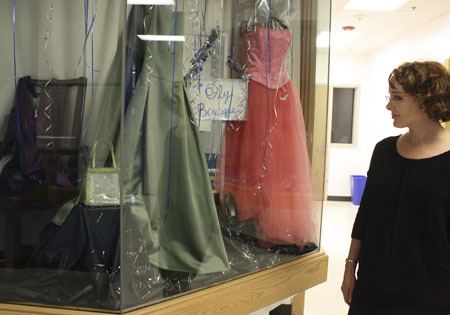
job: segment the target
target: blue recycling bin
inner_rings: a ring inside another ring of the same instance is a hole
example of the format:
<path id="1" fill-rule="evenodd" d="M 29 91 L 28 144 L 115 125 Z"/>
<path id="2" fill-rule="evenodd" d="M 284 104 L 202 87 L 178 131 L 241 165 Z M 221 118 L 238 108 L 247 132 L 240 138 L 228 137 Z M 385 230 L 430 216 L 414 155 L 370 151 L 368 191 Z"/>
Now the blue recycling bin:
<path id="1" fill-rule="evenodd" d="M 366 182 L 366 176 L 360 175 L 351 175 L 351 200 L 354 205 L 360 205 L 361 200 L 364 190 Z"/>

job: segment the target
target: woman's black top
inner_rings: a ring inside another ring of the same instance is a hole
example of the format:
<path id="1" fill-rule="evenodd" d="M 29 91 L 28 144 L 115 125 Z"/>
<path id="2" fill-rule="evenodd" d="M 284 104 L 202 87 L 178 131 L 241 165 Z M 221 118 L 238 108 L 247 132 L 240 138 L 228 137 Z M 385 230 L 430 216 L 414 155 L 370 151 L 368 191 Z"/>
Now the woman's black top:
<path id="1" fill-rule="evenodd" d="M 360 261 L 358 272 L 358 281 L 369 283 L 383 292 L 412 298 L 421 303 L 450 310 L 450 151 L 429 158 L 419 159 L 410 159 L 402 157 L 396 149 L 396 143 L 399 136 L 387 138 L 379 142 L 375 147 L 369 168 L 366 186 L 353 228 L 352 237 L 361 241 Z"/>

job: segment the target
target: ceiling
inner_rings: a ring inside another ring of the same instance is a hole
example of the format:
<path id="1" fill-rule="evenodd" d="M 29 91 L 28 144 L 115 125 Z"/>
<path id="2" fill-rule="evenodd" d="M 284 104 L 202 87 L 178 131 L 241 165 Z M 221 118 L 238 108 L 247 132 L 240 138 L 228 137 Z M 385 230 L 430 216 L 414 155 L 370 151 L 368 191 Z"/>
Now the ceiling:
<path id="1" fill-rule="evenodd" d="M 333 37 L 333 32 L 341 31 L 343 26 L 351 25 L 355 27 L 354 31 L 362 34 L 344 48 L 332 48 L 332 52 L 370 53 L 392 42 L 428 22 L 450 11 L 450 0 L 411 0 L 406 3 L 395 11 L 352 11 L 343 9 L 348 0 L 332 0 L 331 37 Z"/>

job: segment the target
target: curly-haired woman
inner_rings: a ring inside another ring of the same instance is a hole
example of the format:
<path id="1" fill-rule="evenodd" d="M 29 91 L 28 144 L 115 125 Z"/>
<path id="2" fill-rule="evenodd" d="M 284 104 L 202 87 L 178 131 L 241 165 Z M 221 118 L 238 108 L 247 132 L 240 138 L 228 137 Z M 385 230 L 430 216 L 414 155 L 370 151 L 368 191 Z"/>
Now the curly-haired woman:
<path id="1" fill-rule="evenodd" d="M 350 306 L 349 314 L 416 315 L 448 315 L 450 311 L 450 131 L 443 128 L 441 123 L 450 120 L 450 74 L 441 64 L 432 61 L 404 63 L 392 71 L 389 77 L 389 92 L 387 108 L 391 112 L 394 126 L 400 128 L 408 128 L 408 132 L 399 136 L 389 137 L 379 142 L 373 152 L 365 190 L 354 224 L 351 242 L 341 289 L 345 300 Z"/>

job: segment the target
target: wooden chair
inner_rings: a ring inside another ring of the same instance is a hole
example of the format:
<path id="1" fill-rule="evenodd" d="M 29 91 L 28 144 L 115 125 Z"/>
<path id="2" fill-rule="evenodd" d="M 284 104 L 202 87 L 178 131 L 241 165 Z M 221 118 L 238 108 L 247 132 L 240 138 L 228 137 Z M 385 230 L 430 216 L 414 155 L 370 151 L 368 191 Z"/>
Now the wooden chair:
<path id="1" fill-rule="evenodd" d="M 18 140 L 24 139 L 17 133 L 21 132 L 34 133 L 35 137 L 27 137 L 27 148 L 32 148 L 32 152 L 27 155 L 27 161 L 34 160 L 42 169 L 43 179 L 20 192 L 0 194 L 0 212 L 5 218 L 5 229 L 4 233 L 5 245 L 5 266 L 13 269 L 17 264 L 17 256 L 21 246 L 22 215 L 27 212 L 52 207 L 58 208 L 63 202 L 72 198 L 78 194 L 78 174 L 79 158 L 81 153 L 80 146 L 84 97 L 87 78 L 80 78 L 68 80 L 36 80 L 26 77 L 22 84 L 26 83 L 26 87 L 18 90 L 28 95 L 17 95 L 17 97 L 30 97 L 31 103 L 35 107 L 34 122 L 30 124 L 30 109 L 18 108 L 17 102 L 9 124 L 16 124 L 15 119 L 24 119 L 23 124 L 27 126 L 35 126 L 35 130 L 24 130 L 15 125 Z M 28 117 L 20 117 L 21 113 Z"/>

